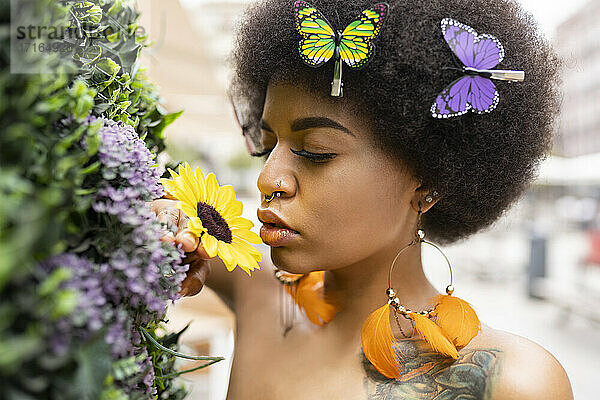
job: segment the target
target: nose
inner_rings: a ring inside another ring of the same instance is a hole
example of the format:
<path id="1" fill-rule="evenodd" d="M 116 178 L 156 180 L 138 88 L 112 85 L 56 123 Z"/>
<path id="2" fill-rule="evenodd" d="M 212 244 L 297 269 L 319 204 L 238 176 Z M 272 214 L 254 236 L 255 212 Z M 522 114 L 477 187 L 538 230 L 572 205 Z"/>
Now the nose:
<path id="1" fill-rule="evenodd" d="M 265 199 L 285 198 L 294 196 L 295 191 L 295 182 L 293 170 L 292 160 L 284 153 L 285 151 L 279 142 L 270 154 L 262 168 L 257 180 L 257 186 L 261 194 L 261 198 L 263 205 L 270 203 Z"/>

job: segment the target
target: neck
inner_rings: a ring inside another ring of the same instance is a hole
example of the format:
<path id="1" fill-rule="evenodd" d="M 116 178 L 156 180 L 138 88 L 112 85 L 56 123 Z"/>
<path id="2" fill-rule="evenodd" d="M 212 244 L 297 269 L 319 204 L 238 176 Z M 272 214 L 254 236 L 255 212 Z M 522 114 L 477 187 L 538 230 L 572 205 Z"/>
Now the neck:
<path id="1" fill-rule="evenodd" d="M 388 286 L 389 273 L 392 262 L 402 247 L 411 241 L 405 239 L 399 247 L 397 242 L 374 255 L 360 262 L 340 269 L 327 271 L 325 281 L 326 292 L 335 296 L 340 302 L 339 312 L 330 324 L 332 328 L 336 327 L 352 336 L 359 335 L 363 323 L 369 314 L 387 302 L 386 290 Z M 396 292 L 401 304 L 412 310 L 422 310 L 427 308 L 432 297 L 438 293 L 426 278 L 422 268 L 421 259 L 421 245 L 417 243 L 410 246 L 401 253 L 395 262 L 391 277 L 391 286 Z M 411 329 L 411 324 L 403 318 L 399 318 L 403 331 L 410 335 Z M 400 334 L 394 323 L 392 328 L 398 338 Z"/>

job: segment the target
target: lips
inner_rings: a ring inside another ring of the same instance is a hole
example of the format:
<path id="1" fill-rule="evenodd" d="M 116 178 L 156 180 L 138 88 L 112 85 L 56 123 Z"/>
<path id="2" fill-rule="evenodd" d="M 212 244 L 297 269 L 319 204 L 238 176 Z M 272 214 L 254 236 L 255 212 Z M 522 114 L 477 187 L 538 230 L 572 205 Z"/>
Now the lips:
<path id="1" fill-rule="evenodd" d="M 296 232 L 288 225 L 276 214 L 272 211 L 268 210 L 257 209 L 257 217 L 263 224 L 267 224 L 279 228 L 284 228 Z"/>

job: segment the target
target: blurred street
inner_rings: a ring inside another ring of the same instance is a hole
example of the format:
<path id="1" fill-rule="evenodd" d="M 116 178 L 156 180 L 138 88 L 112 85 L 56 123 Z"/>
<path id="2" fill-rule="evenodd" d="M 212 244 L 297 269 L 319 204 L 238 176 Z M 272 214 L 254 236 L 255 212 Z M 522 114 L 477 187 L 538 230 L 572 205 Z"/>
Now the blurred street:
<path id="1" fill-rule="evenodd" d="M 585 314 L 592 308 L 592 303 L 581 303 L 575 314 L 566 305 L 572 300 L 566 296 L 562 298 L 563 303 L 556 299 L 552 302 L 546 300 L 532 299 L 527 294 L 527 280 L 524 273 L 501 279 L 488 279 L 461 271 L 457 266 L 457 292 L 474 305 L 482 321 L 494 328 L 504 330 L 527 338 L 541 345 L 556 357 L 565 369 L 571 381 L 575 399 L 598 399 L 596 381 L 600 367 L 600 323 L 591 321 Z M 573 281 L 577 281 L 576 270 L 572 268 L 572 260 L 565 253 L 565 257 L 552 260 L 553 270 L 558 273 L 550 279 L 555 279 L 566 287 Z M 470 254 L 476 254 L 486 249 L 478 248 L 477 243 L 472 243 L 459 250 L 465 253 L 467 246 Z M 487 266 L 501 268 L 502 260 L 503 251 L 489 254 L 496 254 L 496 263 Z M 568 247 L 566 237 L 552 240 Z M 596 267 L 595 278 L 600 277 L 600 268 Z M 599 304 L 596 297 L 595 309 Z M 576 241 L 575 237 L 569 238 Z"/>
<path id="2" fill-rule="evenodd" d="M 469 290 L 469 299 L 476 307 L 482 320 L 494 328 L 505 330 L 527 338 L 541 345 L 556 357 L 564 367 L 571 381 L 575 399 L 598 399 L 597 377 L 600 366 L 600 325 L 577 315 L 573 315 L 559 306 L 545 301 L 530 299 L 524 294 L 525 280 L 518 280 L 504 283 L 472 281 L 465 279 L 464 284 L 471 283 Z"/>

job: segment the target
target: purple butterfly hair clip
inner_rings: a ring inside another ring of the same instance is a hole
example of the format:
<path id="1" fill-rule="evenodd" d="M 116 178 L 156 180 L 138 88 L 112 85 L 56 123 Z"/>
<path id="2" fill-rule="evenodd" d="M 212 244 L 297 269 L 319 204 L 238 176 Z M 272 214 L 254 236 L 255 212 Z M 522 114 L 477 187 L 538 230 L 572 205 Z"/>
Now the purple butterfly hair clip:
<path id="1" fill-rule="evenodd" d="M 496 108 L 499 100 L 497 89 L 491 79 L 510 81 L 524 81 L 524 71 L 500 70 L 491 69 L 500 63 L 504 57 L 504 49 L 498 39 L 489 34 L 478 34 L 474 29 L 467 25 L 450 18 L 444 18 L 441 22 L 441 27 L 444 38 L 452 51 L 463 64 L 462 70 L 465 75 L 450 83 L 437 97 L 431 108 L 432 116 L 438 118 L 447 118 L 462 115 L 471 110 L 479 114 L 488 113 Z"/>

